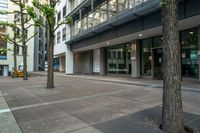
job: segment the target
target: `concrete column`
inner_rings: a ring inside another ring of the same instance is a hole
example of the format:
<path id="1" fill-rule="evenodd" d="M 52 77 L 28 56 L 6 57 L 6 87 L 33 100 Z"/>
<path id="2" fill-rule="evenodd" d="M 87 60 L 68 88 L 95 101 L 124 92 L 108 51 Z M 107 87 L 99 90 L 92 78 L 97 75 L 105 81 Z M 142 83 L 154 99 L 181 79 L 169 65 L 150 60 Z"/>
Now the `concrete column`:
<path id="1" fill-rule="evenodd" d="M 70 45 L 67 44 L 66 47 L 66 58 L 65 56 L 66 62 L 65 61 L 66 65 L 65 68 L 66 66 L 65 73 L 68 74 L 73 74 L 73 68 L 74 62 L 73 57 L 74 59 L 73 54 L 73 52 L 71 50 Z"/>
<path id="2" fill-rule="evenodd" d="M 105 58 L 106 52 L 105 47 L 101 47 L 103 48 L 100 48 L 100 75 L 104 76 L 106 73 L 106 56 Z"/>
<path id="3" fill-rule="evenodd" d="M 65 68 L 66 63 L 65 62 L 66 60 L 64 55 L 63 55 L 59 57 L 60 63 L 60 70 L 61 72 L 65 72 L 65 70 L 66 66 Z"/>
<path id="4" fill-rule="evenodd" d="M 132 48 L 131 56 L 132 70 L 131 77 L 135 78 L 139 78 L 140 76 L 140 46 L 139 42 L 141 41 L 138 40 L 134 40 L 136 41 L 133 41 L 131 46 Z"/>
<path id="5" fill-rule="evenodd" d="M 199 83 L 200 81 L 200 24 L 198 27 L 198 60 L 199 62 L 198 61 L 199 67 Z"/>

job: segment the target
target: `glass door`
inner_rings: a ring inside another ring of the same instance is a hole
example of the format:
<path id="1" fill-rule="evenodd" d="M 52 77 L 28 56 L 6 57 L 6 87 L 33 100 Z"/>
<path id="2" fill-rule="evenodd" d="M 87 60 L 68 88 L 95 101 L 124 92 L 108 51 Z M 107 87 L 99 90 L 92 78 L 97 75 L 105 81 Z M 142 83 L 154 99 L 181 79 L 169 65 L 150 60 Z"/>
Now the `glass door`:
<path id="1" fill-rule="evenodd" d="M 153 63 L 153 70 L 154 74 L 153 72 L 153 78 L 156 79 L 161 79 L 159 80 L 163 79 L 162 65 L 163 61 L 163 52 L 162 48 L 154 48 L 156 49 L 152 49 L 153 61 L 152 59 Z"/>
<path id="2" fill-rule="evenodd" d="M 0 66 L 0 76 L 3 76 L 3 66 Z"/>

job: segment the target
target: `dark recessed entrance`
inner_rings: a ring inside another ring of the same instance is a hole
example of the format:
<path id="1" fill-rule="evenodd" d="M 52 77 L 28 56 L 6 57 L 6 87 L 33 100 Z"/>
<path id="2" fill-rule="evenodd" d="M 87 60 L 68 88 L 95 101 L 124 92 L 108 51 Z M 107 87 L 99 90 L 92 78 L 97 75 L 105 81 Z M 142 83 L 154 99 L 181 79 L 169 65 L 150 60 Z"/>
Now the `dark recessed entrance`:
<path id="1" fill-rule="evenodd" d="M 2 65 L 1 67 L 0 65 L 0 76 L 3 76 L 3 70 L 4 70 Z"/>
<path id="2" fill-rule="evenodd" d="M 153 78 L 156 79 L 163 79 L 162 65 L 163 61 L 163 49 L 161 48 L 154 48 L 156 49 L 152 49 L 152 62 L 153 74 Z"/>

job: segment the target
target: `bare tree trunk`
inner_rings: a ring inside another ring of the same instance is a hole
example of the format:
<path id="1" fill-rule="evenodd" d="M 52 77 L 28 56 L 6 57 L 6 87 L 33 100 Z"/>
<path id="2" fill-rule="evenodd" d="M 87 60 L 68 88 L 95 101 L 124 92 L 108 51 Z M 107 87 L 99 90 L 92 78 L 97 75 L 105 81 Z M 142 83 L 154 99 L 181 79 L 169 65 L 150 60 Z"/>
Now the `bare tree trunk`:
<path id="1" fill-rule="evenodd" d="M 14 67 L 12 75 L 12 78 L 16 78 L 17 76 L 17 48 L 15 47 L 18 47 L 14 44 L 13 58 L 14 62 Z"/>
<path id="2" fill-rule="evenodd" d="M 24 10 L 22 5 L 20 5 L 21 24 L 22 36 L 22 47 L 23 61 L 23 68 L 24 78 L 22 79 L 27 80 L 28 80 L 27 67 L 27 52 L 26 39 L 26 35 L 25 22 L 24 13 L 25 15 Z M 21 2 L 23 5 L 24 1 L 20 0 L 20 4 Z"/>
<path id="3" fill-rule="evenodd" d="M 48 41 L 48 65 L 47 80 L 47 86 L 45 87 L 50 88 L 54 88 L 54 75 L 53 64 L 54 48 L 54 29 L 55 23 L 54 16 L 50 16 L 45 19 L 47 19 L 48 27 L 48 38 L 49 36 Z M 50 5 L 55 8 L 56 2 L 57 1 L 51 0 L 50 1 Z"/>
<path id="4" fill-rule="evenodd" d="M 27 67 L 27 46 L 26 45 L 22 48 L 23 50 L 23 68 L 24 76 L 24 80 L 28 80 Z"/>
<path id="5" fill-rule="evenodd" d="M 17 70 L 17 55 L 16 57 L 17 54 L 16 49 L 16 45 L 14 45 L 13 60 L 14 58 L 14 70 Z"/>
<path id="6" fill-rule="evenodd" d="M 163 23 L 163 54 L 164 62 L 163 66 L 164 70 L 163 72 L 164 74 L 163 99 L 162 116 L 163 130 L 167 133 L 184 133 L 183 112 L 182 104 L 181 89 L 181 74 L 180 53 L 179 35 L 178 24 L 178 0 L 164 0 L 162 11 L 163 11 L 162 21 Z"/>
<path id="7" fill-rule="evenodd" d="M 48 46 L 48 66 L 47 81 L 47 88 L 54 88 L 54 78 L 53 63 L 54 48 L 54 33 L 53 35 L 50 31 L 49 33 L 49 37 Z"/>
<path id="8" fill-rule="evenodd" d="M 14 41 L 15 43 L 13 44 L 14 46 L 13 57 L 14 63 L 14 67 L 12 75 L 12 78 L 16 78 L 17 76 L 17 44 L 14 44 L 16 43 L 16 28 L 15 27 L 13 31 L 14 33 Z M 16 23 L 15 22 L 15 24 L 16 24 Z"/>

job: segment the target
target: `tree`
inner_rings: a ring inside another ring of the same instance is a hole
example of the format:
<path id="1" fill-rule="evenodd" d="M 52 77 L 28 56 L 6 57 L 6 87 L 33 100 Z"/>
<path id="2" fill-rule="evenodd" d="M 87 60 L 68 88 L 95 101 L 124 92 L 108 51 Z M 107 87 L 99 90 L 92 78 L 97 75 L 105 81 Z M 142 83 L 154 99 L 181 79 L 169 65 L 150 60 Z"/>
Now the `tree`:
<path id="1" fill-rule="evenodd" d="M 13 70 L 14 70 L 12 74 L 12 77 L 15 77 L 13 78 L 17 77 L 17 47 L 21 47 L 22 46 L 17 44 L 21 43 L 21 37 L 18 33 L 16 23 L 15 21 L 13 25 L 8 24 L 12 29 L 13 33 L 13 37 L 12 38 L 9 34 L 5 34 L 1 35 L 1 38 L 2 40 L 11 44 L 13 44 L 13 50 L 9 49 L 1 48 L 5 51 L 13 51 L 13 57 L 14 65 Z M 5 26 L 6 25 L 8 25 L 4 22 L 0 22 L 0 26 L 1 24 Z M 2 24 L 3 23 L 5 24 Z"/>
<path id="2" fill-rule="evenodd" d="M 163 34 L 163 60 L 164 58 L 163 67 L 164 71 L 163 72 L 164 76 L 163 77 L 164 82 L 163 89 L 163 99 L 162 114 L 162 118 L 163 130 L 167 133 L 184 133 L 183 111 L 182 103 L 181 90 L 181 75 L 180 46 L 179 39 L 178 18 L 178 0 L 163 0 L 162 3 L 162 12 Z"/>
<path id="3" fill-rule="evenodd" d="M 13 12 L 0 11 L 0 14 L 16 14 L 14 15 L 18 14 L 20 19 L 15 23 L 0 23 L 4 26 L 11 27 L 11 29 L 14 25 L 14 27 L 18 27 L 20 36 L 21 38 L 21 43 L 23 59 L 23 64 L 24 80 L 28 80 L 27 65 L 27 42 L 31 40 L 37 33 L 35 33 L 30 37 L 28 39 L 27 33 L 28 29 L 33 26 L 35 25 L 30 23 L 32 18 L 27 14 L 27 8 L 26 4 L 24 0 L 9 0 L 13 3 L 19 8 L 18 10 L 14 10 Z"/>
<path id="4" fill-rule="evenodd" d="M 35 21 L 38 25 L 43 26 L 46 28 L 48 35 L 47 51 L 48 55 L 48 66 L 47 79 L 47 83 L 46 87 L 49 88 L 54 88 L 54 78 L 53 63 L 54 49 L 54 45 L 55 31 L 63 24 L 70 24 L 72 20 L 71 16 L 62 21 L 57 24 L 55 22 L 54 15 L 55 17 L 56 13 L 55 7 L 58 1 L 56 0 L 50 0 L 50 2 L 48 3 L 43 4 L 38 1 L 40 0 L 33 0 L 33 2 L 32 2 L 35 8 L 36 7 L 42 13 L 46 20 L 47 25 L 42 24 L 39 20 L 39 18 L 36 18 L 35 12 L 34 12 L 33 8 L 30 7 L 29 9 L 29 13 Z"/>

